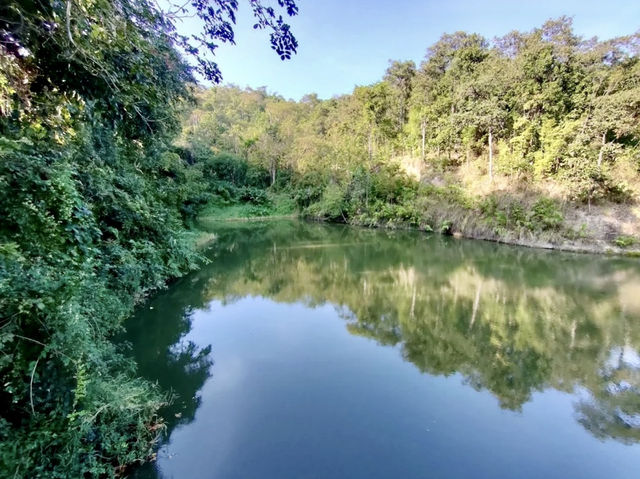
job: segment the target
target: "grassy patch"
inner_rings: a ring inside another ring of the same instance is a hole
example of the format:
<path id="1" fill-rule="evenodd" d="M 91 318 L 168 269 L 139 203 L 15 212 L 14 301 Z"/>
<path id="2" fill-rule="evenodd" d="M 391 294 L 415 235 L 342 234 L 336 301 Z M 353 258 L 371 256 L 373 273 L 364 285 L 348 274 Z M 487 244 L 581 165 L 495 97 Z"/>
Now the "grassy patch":
<path id="1" fill-rule="evenodd" d="M 237 202 L 226 204 L 219 202 L 213 202 L 204 207 L 199 216 L 202 218 L 213 218 L 221 220 L 262 217 L 295 215 L 297 211 L 295 201 L 288 195 L 284 193 L 273 193 L 269 192 L 265 201 L 261 204 L 257 204 L 250 202 Z"/>

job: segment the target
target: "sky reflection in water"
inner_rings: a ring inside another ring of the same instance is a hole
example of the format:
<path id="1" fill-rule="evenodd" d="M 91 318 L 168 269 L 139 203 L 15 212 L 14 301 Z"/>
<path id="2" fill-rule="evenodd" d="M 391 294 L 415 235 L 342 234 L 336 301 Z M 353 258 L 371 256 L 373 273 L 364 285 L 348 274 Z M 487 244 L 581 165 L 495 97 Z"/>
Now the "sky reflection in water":
<path id="1" fill-rule="evenodd" d="M 375 231 L 295 222 L 267 222 L 214 228 L 220 237 L 209 253 L 212 263 L 154 298 L 129 322 L 127 339 L 143 374 L 178 396 L 165 412 L 169 437 L 159 451 L 157 463 L 135 470 L 135 478 L 419 478 L 638 477 L 640 458 L 640 273 L 637 261 L 532 250 L 411 233 Z"/>

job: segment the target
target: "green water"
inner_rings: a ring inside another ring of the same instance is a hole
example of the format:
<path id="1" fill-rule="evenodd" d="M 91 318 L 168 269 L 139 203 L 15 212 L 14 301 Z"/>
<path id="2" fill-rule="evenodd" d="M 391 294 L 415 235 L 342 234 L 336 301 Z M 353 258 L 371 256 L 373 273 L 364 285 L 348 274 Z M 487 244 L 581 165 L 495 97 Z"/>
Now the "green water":
<path id="1" fill-rule="evenodd" d="M 219 237 L 208 252 L 212 263 L 150 300 L 128 324 L 128 340 L 143 375 L 175 395 L 175 402 L 163 412 L 169 426 L 155 463 L 132 472 L 135 478 L 350 478 L 640 478 L 640 267 L 637 260 L 566 254 L 403 232 L 388 232 L 287 221 L 210 226 Z"/>

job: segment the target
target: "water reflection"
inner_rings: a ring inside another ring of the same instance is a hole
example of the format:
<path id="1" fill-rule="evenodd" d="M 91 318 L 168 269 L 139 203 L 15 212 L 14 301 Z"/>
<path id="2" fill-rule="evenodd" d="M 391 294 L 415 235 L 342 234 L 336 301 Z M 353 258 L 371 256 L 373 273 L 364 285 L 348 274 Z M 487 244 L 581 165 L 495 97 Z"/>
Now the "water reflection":
<path id="1" fill-rule="evenodd" d="M 636 351 L 640 348 L 640 270 L 634 261 L 522 249 L 479 242 L 457 241 L 411 233 L 369 231 L 306 225 L 278 235 L 278 227 L 264 225 L 260 235 L 246 237 L 246 230 L 231 230 L 221 234 L 219 245 L 224 264 L 214 271 L 203 292 L 205 299 L 229 301 L 246 296 L 262 296 L 281 302 L 303 302 L 311 307 L 328 302 L 338 307 L 351 333 L 369 337 L 384 345 L 402 344 L 403 356 L 422 371 L 433 374 L 463 373 L 472 387 L 490 390 L 506 409 L 520 409 L 533 392 L 549 387 L 568 392 L 579 386 L 591 392 L 592 401 L 580 404 L 581 422 L 596 434 L 626 441 L 639 439 L 640 381 Z"/>
<path id="2" fill-rule="evenodd" d="M 211 374 L 213 362 L 210 345 L 201 348 L 193 342 L 185 339 L 186 334 L 191 330 L 193 309 L 207 307 L 202 301 L 201 291 L 206 277 L 199 272 L 183 280 L 163 294 L 159 295 L 140 308 L 135 318 L 129 321 L 125 337 L 121 339 L 125 348 L 135 360 L 142 376 L 158 384 L 160 388 L 167 396 L 167 405 L 161 412 L 166 425 L 165 438 L 178 426 L 190 423 L 194 418 L 201 401 L 199 391 Z M 158 477 L 154 464 L 147 464 L 132 472 L 131 478 L 147 478 Z"/>
<path id="3" fill-rule="evenodd" d="M 169 429 L 192 419 L 198 406 L 198 391 L 212 372 L 210 350 L 185 341 L 193 309 L 205 309 L 213 299 L 228 304 L 249 296 L 259 296 L 281 303 L 301 303 L 310 308 L 330 304 L 344 320 L 349 333 L 373 339 L 379 344 L 399 346 L 404 359 L 429 375 L 461 374 L 471 388 L 490 391 L 503 409 L 520 411 L 536 391 L 552 389 L 576 394 L 575 417 L 594 437 L 630 444 L 640 440 L 640 269 L 635 261 L 531 250 L 480 242 L 460 241 L 408 232 L 384 232 L 292 222 L 279 222 L 216 228 L 219 237 L 211 251 L 212 263 L 149 303 L 128 328 L 134 354 L 144 375 L 158 381 L 163 388 L 174 390 L 180 398 L 166 413 Z"/>

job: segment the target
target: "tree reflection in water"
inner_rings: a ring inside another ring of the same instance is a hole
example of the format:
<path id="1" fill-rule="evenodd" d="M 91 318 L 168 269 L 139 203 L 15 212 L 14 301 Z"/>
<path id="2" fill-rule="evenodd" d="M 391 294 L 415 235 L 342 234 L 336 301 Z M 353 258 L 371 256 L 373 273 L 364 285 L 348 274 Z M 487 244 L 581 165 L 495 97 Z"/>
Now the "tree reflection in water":
<path id="1" fill-rule="evenodd" d="M 167 395 L 168 405 L 161 411 L 166 427 L 164 437 L 168 437 L 177 426 L 189 423 L 194 420 L 196 411 L 200 405 L 199 391 L 210 376 L 213 363 L 211 345 L 200 347 L 185 338 L 191 329 L 193 310 L 206 308 L 206 304 L 202 303 L 200 292 L 204 283 L 202 272 L 198 272 L 174 284 L 166 293 L 159 295 L 141 307 L 135 317 L 128 321 L 126 334 L 121 340 L 137 363 L 140 374 L 147 379 L 158 384 L 161 390 Z M 154 478 L 158 474 L 153 463 L 148 463 L 132 472 L 131 478 Z"/>
<path id="2" fill-rule="evenodd" d="M 347 323 L 348 332 L 370 338 L 382 345 L 400 345 L 403 357 L 424 372 L 434 375 L 462 374 L 470 386 L 491 391 L 504 409 L 520 410 L 534 392 L 550 388 L 568 392 L 582 391 L 575 412 L 580 423 L 599 438 L 611 438 L 628 443 L 640 439 L 640 280 L 640 266 L 633 260 L 525 249 L 475 241 L 462 241 L 417 233 L 376 231 L 295 223 L 232 228 L 221 232 L 218 243 L 219 261 L 203 291 L 205 302 L 216 299 L 228 302 L 250 295 L 266 297 L 279 302 L 302 302 L 311 307 L 327 303 L 333 304 Z"/>
<path id="3" fill-rule="evenodd" d="M 211 347 L 200 349 L 184 339 L 191 326 L 192 310 L 205 309 L 213 299 L 228 303 L 247 296 L 260 296 L 284 303 L 304 303 L 308 308 L 332 303 L 351 334 L 368 337 L 382 345 L 399 345 L 404 359 L 430 375 L 461 374 L 469 386 L 490 391 L 504 408 L 519 411 L 535 392 L 549 388 L 577 394 L 576 419 L 596 437 L 630 443 L 640 440 L 640 284 L 640 267 L 631 260 L 523 249 L 477 241 L 462 241 L 417 233 L 376 231 L 291 221 L 215 227 L 218 239 L 209 253 L 213 261 L 202 270 L 186 278 L 148 304 L 129 325 L 128 337 L 141 372 L 180 398 L 165 411 L 169 431 L 177 425 L 192 420 L 198 405 L 198 391 L 211 373 Z"/>

